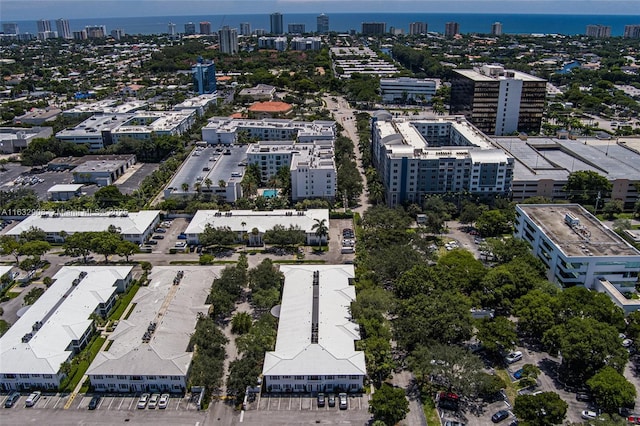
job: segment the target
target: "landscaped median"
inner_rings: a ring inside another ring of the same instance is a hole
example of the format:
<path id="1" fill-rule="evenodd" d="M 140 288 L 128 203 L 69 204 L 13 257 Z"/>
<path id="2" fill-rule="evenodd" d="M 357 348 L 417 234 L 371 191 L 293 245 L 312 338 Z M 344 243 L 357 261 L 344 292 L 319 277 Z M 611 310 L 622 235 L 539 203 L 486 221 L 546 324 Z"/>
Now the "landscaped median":
<path id="1" fill-rule="evenodd" d="M 109 316 L 108 320 L 111 321 L 119 320 L 132 300 L 141 286 L 135 282 L 128 290 L 128 291 L 119 297 L 114 310 Z"/>
<path id="2" fill-rule="evenodd" d="M 61 370 L 66 370 L 67 377 L 63 381 L 60 386 L 60 391 L 67 393 L 73 392 L 93 360 L 106 340 L 106 337 L 94 337 L 88 346 L 83 349 L 79 354 L 74 357 L 72 361 L 64 364 L 61 368 Z"/>

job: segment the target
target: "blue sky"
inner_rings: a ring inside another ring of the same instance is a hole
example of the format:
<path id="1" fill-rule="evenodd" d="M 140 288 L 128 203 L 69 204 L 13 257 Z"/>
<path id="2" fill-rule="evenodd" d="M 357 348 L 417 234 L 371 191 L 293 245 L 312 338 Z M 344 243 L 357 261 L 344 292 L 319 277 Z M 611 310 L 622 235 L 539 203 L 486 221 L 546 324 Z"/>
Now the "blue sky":
<path id="1" fill-rule="evenodd" d="M 62 17 L 70 19 L 77 18 L 156 16 L 173 16 L 211 14 L 258 14 L 279 11 L 283 13 L 344 13 L 375 12 L 404 13 L 409 12 L 434 13 L 445 12 L 468 13 L 518 13 L 612 15 L 640 15 L 640 0 L 432 0 L 241 0 L 47 0 L 0 0 L 0 20 L 5 21 L 12 20 L 53 19 Z"/>

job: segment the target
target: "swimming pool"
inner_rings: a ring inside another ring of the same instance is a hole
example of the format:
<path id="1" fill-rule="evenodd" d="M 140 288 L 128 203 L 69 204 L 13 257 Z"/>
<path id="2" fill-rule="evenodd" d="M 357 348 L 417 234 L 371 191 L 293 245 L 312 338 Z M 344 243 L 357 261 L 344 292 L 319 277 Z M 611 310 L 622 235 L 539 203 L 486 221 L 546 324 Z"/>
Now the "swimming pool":
<path id="1" fill-rule="evenodd" d="M 263 196 L 266 198 L 272 198 L 277 196 L 278 194 L 278 190 L 276 189 L 267 189 L 263 191 Z"/>

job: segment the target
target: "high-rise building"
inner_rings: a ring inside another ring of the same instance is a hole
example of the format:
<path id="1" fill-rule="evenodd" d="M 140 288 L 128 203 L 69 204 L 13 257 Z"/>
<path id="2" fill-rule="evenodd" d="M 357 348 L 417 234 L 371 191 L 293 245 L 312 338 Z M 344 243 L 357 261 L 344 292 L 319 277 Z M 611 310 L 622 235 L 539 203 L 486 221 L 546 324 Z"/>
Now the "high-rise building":
<path id="1" fill-rule="evenodd" d="M 305 24 L 295 23 L 290 23 L 292 24 L 288 24 L 288 33 L 293 34 L 302 34 L 306 32 L 305 29 Z"/>
<path id="2" fill-rule="evenodd" d="M 626 38 L 640 38 L 640 24 L 635 24 L 637 25 L 626 25 L 624 29 L 624 32 L 623 37 Z"/>
<path id="3" fill-rule="evenodd" d="M 192 67 L 194 86 L 194 90 L 201 95 L 206 93 L 208 94 L 216 92 L 216 78 L 215 65 L 213 62 L 205 63 L 201 56 L 198 59 L 198 63 Z"/>
<path id="4" fill-rule="evenodd" d="M 382 35 L 386 33 L 386 23 L 382 22 L 362 22 L 362 34 L 367 35 Z"/>
<path id="5" fill-rule="evenodd" d="M 316 19 L 317 27 L 317 33 L 322 34 L 327 34 L 329 31 L 329 18 L 325 13 L 318 15 Z"/>
<path id="6" fill-rule="evenodd" d="M 409 34 L 411 35 L 415 35 L 426 34 L 427 32 L 427 23 L 425 22 L 413 22 L 409 24 Z"/>
<path id="7" fill-rule="evenodd" d="M 540 129 L 546 94 L 546 80 L 521 72 L 510 70 L 505 70 L 501 65 L 485 65 L 480 68 L 455 70 L 451 84 L 451 114 L 464 114 L 470 122 L 483 132 L 490 135 L 507 135 L 515 132 L 538 133 Z"/>
<path id="8" fill-rule="evenodd" d="M 184 25 L 184 34 L 187 35 L 194 35 L 196 32 L 196 27 L 194 23 L 193 22 L 189 22 L 185 24 Z"/>
<path id="9" fill-rule="evenodd" d="M 19 34 L 19 28 L 17 23 L 3 23 L 2 25 L 4 35 L 5 34 Z"/>
<path id="10" fill-rule="evenodd" d="M 207 35 L 211 34 L 211 23 L 207 21 L 202 21 L 204 22 L 200 22 L 199 25 L 200 34 Z"/>
<path id="11" fill-rule="evenodd" d="M 259 29 L 254 30 L 253 32 L 256 36 L 260 37 L 261 36 L 265 36 L 267 33 L 265 29 L 257 28 Z"/>
<path id="12" fill-rule="evenodd" d="M 69 21 L 65 19 L 57 19 L 56 22 L 56 27 L 58 35 L 58 37 L 65 39 L 70 39 L 72 38 L 72 34 L 70 30 Z"/>
<path id="13" fill-rule="evenodd" d="M 219 49 L 221 53 L 230 54 L 238 54 L 238 34 L 235 28 L 232 29 L 228 26 L 224 26 L 218 31 L 219 41 Z"/>
<path id="14" fill-rule="evenodd" d="M 42 32 L 38 32 L 38 36 L 37 34 L 38 39 L 43 40 L 53 39 L 58 37 L 57 32 L 55 31 L 46 31 Z"/>
<path id="15" fill-rule="evenodd" d="M 42 20 L 37 21 L 37 28 L 39 33 L 42 32 L 51 32 L 51 21 L 47 20 L 42 19 Z"/>
<path id="16" fill-rule="evenodd" d="M 498 36 L 502 35 L 502 23 L 498 22 L 496 22 L 492 24 L 491 29 L 491 34 L 494 35 Z"/>
<path id="17" fill-rule="evenodd" d="M 111 37 L 118 41 L 122 39 L 126 34 L 124 29 L 112 29 L 110 35 L 111 33 Z"/>
<path id="18" fill-rule="evenodd" d="M 86 33 L 88 38 L 102 38 L 106 37 L 107 31 L 106 32 L 106 28 L 103 24 L 98 26 L 87 26 L 85 27 Z"/>
<path id="19" fill-rule="evenodd" d="M 167 29 L 169 37 L 172 39 L 176 37 L 176 24 L 171 22 L 169 22 L 168 25 L 168 29 Z"/>
<path id="20" fill-rule="evenodd" d="M 272 13 L 270 16 L 270 30 L 271 34 L 284 34 L 283 16 L 281 13 L 277 12 L 276 13 Z"/>
<path id="21" fill-rule="evenodd" d="M 248 22 L 242 22 L 244 23 L 240 23 L 240 25 L 239 34 L 245 36 L 250 36 L 251 34 L 251 24 Z"/>
<path id="22" fill-rule="evenodd" d="M 74 31 L 72 32 L 72 36 L 74 40 L 86 40 L 87 38 L 87 33 L 85 29 L 78 31 Z"/>
<path id="23" fill-rule="evenodd" d="M 458 34 L 460 34 L 460 27 L 459 23 L 455 22 L 451 21 L 453 22 L 447 22 L 445 25 L 445 31 L 444 35 L 447 37 L 452 37 Z"/>
<path id="24" fill-rule="evenodd" d="M 603 25 L 596 24 L 586 25 L 586 35 L 590 37 L 601 38 L 607 38 L 611 36 L 611 27 Z"/>

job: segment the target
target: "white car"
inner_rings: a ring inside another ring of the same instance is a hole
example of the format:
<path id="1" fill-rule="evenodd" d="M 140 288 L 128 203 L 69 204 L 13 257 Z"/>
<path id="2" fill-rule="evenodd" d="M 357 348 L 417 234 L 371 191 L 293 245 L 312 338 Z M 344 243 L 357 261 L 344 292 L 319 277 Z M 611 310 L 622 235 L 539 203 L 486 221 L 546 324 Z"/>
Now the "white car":
<path id="1" fill-rule="evenodd" d="M 146 393 L 142 394 L 137 404 L 137 408 L 140 409 L 144 409 L 146 406 L 148 402 L 150 396 L 149 393 Z"/>
<path id="2" fill-rule="evenodd" d="M 156 393 L 152 394 L 148 402 L 147 408 L 151 409 L 155 409 L 157 405 L 160 398 L 160 394 Z"/>
<path id="3" fill-rule="evenodd" d="M 162 394 L 158 402 L 158 408 L 161 409 L 166 409 L 168 405 L 169 399 L 169 394 Z"/>
<path id="4" fill-rule="evenodd" d="M 593 411 L 587 410 L 583 410 L 581 413 L 581 418 L 587 420 L 595 420 L 597 417 L 597 413 Z"/>
<path id="5" fill-rule="evenodd" d="M 520 351 L 515 351 L 508 354 L 505 359 L 507 363 L 511 364 L 521 360 L 523 356 L 522 352 Z"/>
<path id="6" fill-rule="evenodd" d="M 30 394 L 25 402 L 25 406 L 28 407 L 33 407 L 40 398 L 41 394 L 41 392 L 40 391 L 36 391 Z"/>

